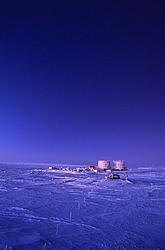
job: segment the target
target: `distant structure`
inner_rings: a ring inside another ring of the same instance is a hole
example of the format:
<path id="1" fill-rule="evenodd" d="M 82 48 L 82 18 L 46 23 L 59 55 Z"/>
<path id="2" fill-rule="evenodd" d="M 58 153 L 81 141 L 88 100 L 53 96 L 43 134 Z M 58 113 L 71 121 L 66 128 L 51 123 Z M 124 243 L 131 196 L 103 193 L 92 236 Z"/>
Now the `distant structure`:
<path id="1" fill-rule="evenodd" d="M 99 160 L 98 163 L 98 169 L 102 171 L 104 171 L 110 168 L 110 161 L 108 160 Z"/>
<path id="2" fill-rule="evenodd" d="M 117 161 L 113 161 L 114 170 L 121 171 L 125 169 L 125 165 L 124 161 L 120 160 L 115 160 Z"/>
<path id="3" fill-rule="evenodd" d="M 94 166 L 88 165 L 90 166 L 85 166 L 84 169 L 86 171 L 92 171 L 96 169 L 96 167 Z"/>

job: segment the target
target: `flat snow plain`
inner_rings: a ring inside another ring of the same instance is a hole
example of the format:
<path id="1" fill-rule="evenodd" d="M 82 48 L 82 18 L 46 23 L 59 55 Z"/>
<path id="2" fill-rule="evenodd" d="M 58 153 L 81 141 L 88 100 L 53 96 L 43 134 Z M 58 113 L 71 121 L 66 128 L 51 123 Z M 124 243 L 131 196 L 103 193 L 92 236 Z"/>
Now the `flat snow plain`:
<path id="1" fill-rule="evenodd" d="M 49 172 L 46 166 L 42 167 L 36 166 L 6 165 L 0 164 L 0 249 L 7 249 L 24 250 L 31 249 L 38 250 L 42 249 L 71 250 L 111 250 L 138 249 L 142 250 L 151 249 L 165 249 L 165 168 L 135 168 L 127 171 L 129 181 L 125 181 L 125 173 L 122 171 L 120 180 L 105 180 L 106 173 L 75 173 L 58 171 L 54 172 Z"/>

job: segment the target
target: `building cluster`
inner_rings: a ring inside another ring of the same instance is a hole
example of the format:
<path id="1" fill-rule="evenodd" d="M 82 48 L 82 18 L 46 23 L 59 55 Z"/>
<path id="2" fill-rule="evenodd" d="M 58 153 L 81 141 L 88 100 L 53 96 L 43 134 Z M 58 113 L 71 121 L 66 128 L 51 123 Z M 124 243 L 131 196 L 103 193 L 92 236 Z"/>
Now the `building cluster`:
<path id="1" fill-rule="evenodd" d="M 66 167 L 62 166 L 62 167 L 51 166 L 50 165 L 49 170 L 53 171 L 52 170 L 56 171 L 57 170 L 65 171 L 78 172 L 95 172 L 112 171 L 121 171 L 126 170 L 125 163 L 123 160 L 116 160 L 112 162 L 112 165 L 111 165 L 109 160 L 99 160 L 97 166 L 90 165 L 82 167 L 74 168 L 70 167 Z"/>
<path id="2" fill-rule="evenodd" d="M 125 163 L 123 160 L 116 160 L 112 162 L 112 165 L 111 165 L 109 160 L 100 160 L 99 159 L 98 164 L 97 166 L 88 166 L 84 167 L 86 170 L 91 171 L 97 169 L 99 171 L 104 171 L 108 170 L 121 171 L 126 170 Z"/>

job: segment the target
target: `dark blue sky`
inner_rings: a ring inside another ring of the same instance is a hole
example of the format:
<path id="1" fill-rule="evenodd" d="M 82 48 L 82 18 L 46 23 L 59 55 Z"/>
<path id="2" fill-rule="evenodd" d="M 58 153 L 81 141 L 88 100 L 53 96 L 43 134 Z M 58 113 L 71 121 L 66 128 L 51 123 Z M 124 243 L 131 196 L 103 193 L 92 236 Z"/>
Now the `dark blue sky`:
<path id="1" fill-rule="evenodd" d="M 81 1 L 25 1 L 5 1 L 0 7 L 0 134 L 0 161 L 24 161 L 47 162 L 53 161 L 59 163 L 82 163 L 87 162 L 91 163 L 103 158 L 112 159 L 123 159 L 131 163 L 165 163 L 164 151 L 165 145 L 165 59 L 165 6 L 159 1 L 126 3 L 126 1 L 91 1 L 87 2 Z"/>

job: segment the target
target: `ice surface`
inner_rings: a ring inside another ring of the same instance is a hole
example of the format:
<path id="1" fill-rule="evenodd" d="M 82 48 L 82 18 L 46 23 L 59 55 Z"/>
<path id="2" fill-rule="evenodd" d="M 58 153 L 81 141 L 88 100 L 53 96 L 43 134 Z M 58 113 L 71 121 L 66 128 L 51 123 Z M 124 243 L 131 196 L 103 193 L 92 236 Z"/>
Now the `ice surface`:
<path id="1" fill-rule="evenodd" d="M 59 171 L 49 172 L 46 167 L 40 167 L 12 165 L 0 165 L 0 249 L 5 249 L 6 244 L 9 249 L 23 250 L 30 249 L 57 249 L 61 250 L 70 249 L 74 250 L 127 249 L 165 249 L 165 168 L 158 169 L 149 167 L 132 169 L 128 171 L 128 180 L 125 180 L 125 172 L 120 173 L 122 179 L 118 180 L 105 180 L 106 173 L 75 173 Z"/>

